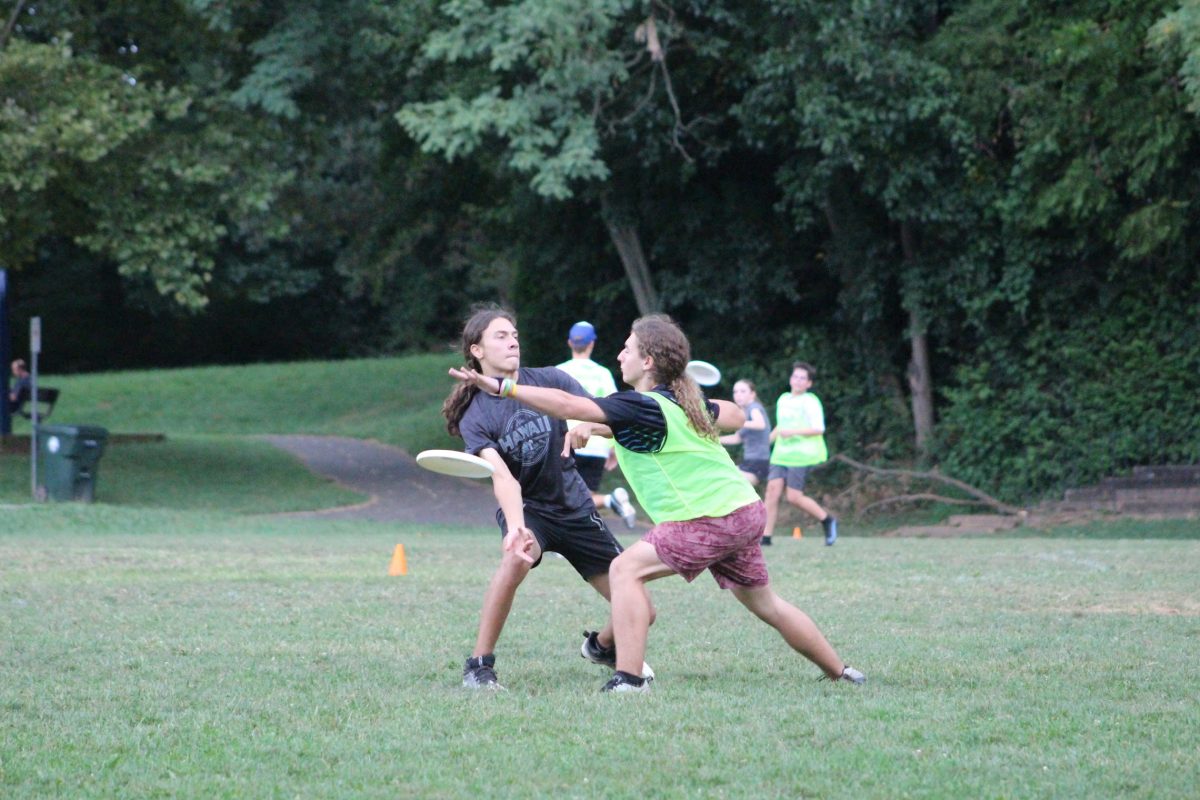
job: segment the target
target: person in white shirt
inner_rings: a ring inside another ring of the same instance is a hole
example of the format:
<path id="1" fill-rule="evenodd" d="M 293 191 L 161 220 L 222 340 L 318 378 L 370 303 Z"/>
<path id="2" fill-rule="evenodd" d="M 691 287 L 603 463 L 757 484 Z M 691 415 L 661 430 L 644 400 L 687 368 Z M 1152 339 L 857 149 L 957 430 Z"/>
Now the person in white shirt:
<path id="1" fill-rule="evenodd" d="M 590 491 L 596 506 L 610 509 L 620 516 L 628 530 L 633 528 L 638 517 L 625 487 L 618 487 L 609 494 L 599 492 L 603 472 L 616 468 L 616 459 L 611 440 L 601 436 L 591 436 L 584 447 L 574 450 L 576 468 Z M 594 397 L 603 397 L 617 392 L 612 372 L 591 359 L 597 337 L 594 326 L 585 320 L 573 324 L 568 335 L 568 343 L 572 352 L 572 358 L 556 366 L 573 377 Z M 569 421 L 567 426 L 574 428 L 579 421 Z"/>

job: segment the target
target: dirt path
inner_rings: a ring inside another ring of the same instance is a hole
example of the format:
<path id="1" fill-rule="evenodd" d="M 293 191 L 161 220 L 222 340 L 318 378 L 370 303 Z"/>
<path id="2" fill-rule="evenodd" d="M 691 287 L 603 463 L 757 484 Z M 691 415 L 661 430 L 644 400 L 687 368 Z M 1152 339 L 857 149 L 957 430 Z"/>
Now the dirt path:
<path id="1" fill-rule="evenodd" d="M 353 490 L 369 494 L 371 499 L 358 505 L 313 512 L 304 512 L 296 516 L 417 523 L 436 523 L 495 526 L 495 503 L 490 482 L 442 476 L 420 468 L 409 454 L 400 449 L 379 443 L 348 438 L 317 436 L 265 436 L 266 440 L 297 457 L 315 473 L 328 477 Z"/>

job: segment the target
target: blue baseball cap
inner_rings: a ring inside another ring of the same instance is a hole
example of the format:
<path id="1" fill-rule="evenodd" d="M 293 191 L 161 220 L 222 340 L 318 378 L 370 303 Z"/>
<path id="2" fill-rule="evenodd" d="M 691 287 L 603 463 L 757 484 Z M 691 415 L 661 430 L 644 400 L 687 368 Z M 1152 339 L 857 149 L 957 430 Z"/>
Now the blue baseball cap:
<path id="1" fill-rule="evenodd" d="M 597 337 L 594 327 L 591 323 L 584 321 L 580 321 L 571 326 L 568 336 L 569 343 L 575 346 L 585 346 L 595 341 Z"/>

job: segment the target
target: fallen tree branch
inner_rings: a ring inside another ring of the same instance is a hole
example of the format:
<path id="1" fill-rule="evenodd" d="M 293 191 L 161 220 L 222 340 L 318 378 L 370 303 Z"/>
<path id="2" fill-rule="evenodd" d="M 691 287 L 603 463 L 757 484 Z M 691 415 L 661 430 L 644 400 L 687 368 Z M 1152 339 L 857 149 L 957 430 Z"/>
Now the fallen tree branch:
<path id="1" fill-rule="evenodd" d="M 1020 509 L 998 500 L 984 492 L 959 480 L 945 476 L 935 472 L 924 472 L 909 470 L 879 468 L 860 463 L 842 454 L 837 454 L 831 460 L 840 461 L 856 469 L 862 470 L 873 474 L 915 478 L 940 482 L 954 487 L 977 499 L 977 504 L 987 505 L 1002 514 L 1015 515 L 1022 513 Z M 958 501 L 958 504 L 973 504 L 968 501 Z M 917 496 L 910 496 L 916 499 L 921 499 Z M 946 501 L 943 497 L 938 499 Z"/>
<path id="2" fill-rule="evenodd" d="M 890 497 L 874 502 L 857 512 L 859 514 L 864 514 L 879 507 L 896 503 L 925 500 L 939 502 L 952 505 L 972 506 L 980 505 L 980 501 L 957 498 L 951 498 L 934 494 L 923 493 Z"/>

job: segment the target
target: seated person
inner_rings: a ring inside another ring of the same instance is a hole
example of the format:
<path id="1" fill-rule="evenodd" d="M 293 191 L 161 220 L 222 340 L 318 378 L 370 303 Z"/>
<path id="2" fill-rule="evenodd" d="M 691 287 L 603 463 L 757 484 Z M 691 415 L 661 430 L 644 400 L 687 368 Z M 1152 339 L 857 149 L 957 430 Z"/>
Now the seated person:
<path id="1" fill-rule="evenodd" d="M 23 390 L 32 391 L 31 377 L 24 360 L 18 358 L 11 363 L 11 370 L 14 381 L 9 390 L 8 401 L 10 412 L 16 412 L 20 405 L 20 398 Z"/>

